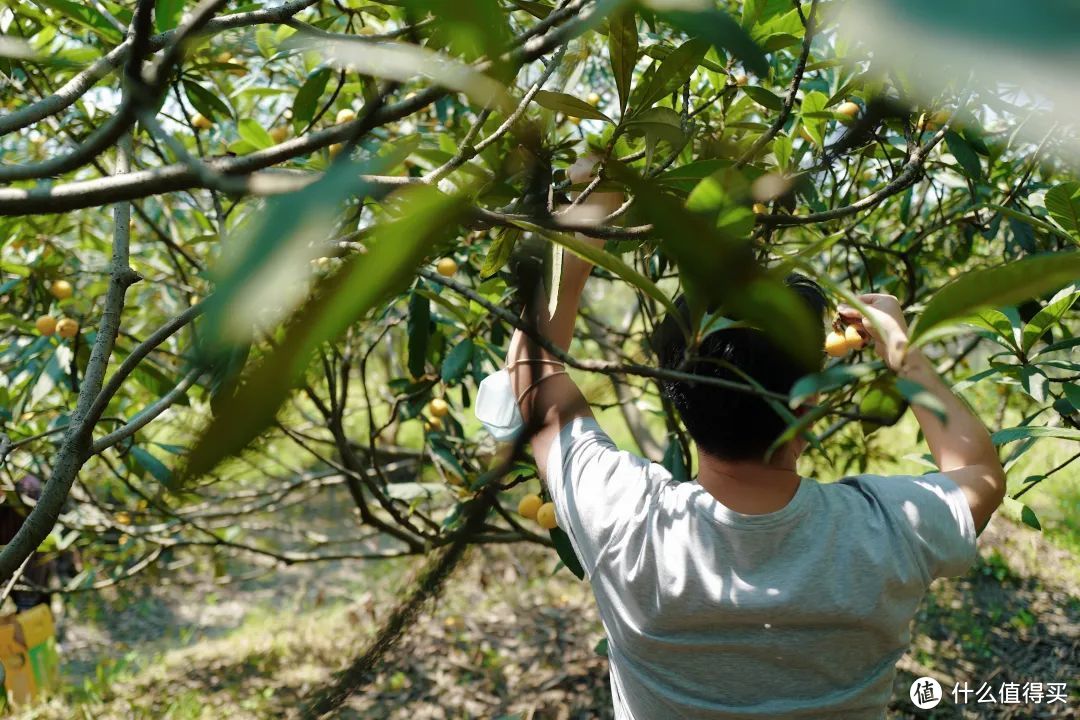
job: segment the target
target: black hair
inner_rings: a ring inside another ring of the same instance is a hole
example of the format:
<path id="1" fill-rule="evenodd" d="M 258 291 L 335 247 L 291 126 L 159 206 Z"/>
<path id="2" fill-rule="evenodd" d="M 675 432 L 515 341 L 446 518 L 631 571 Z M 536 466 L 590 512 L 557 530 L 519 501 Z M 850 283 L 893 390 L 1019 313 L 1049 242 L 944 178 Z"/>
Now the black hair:
<path id="1" fill-rule="evenodd" d="M 769 448 L 785 429 L 787 422 L 760 395 L 689 381 L 662 380 L 661 386 L 665 395 L 677 409 L 687 430 L 702 451 L 715 457 L 728 460 L 764 460 Z M 808 372 L 822 367 L 808 368 L 775 344 L 762 330 L 738 325 L 714 331 L 705 337 L 693 358 L 686 362 L 686 337 L 678 321 L 669 314 L 655 331 L 651 342 L 661 368 L 675 370 L 747 384 L 746 378 L 731 368 L 736 368 L 767 390 L 787 395 L 796 381 Z M 815 318 L 823 318 L 827 305 L 826 297 L 818 284 L 802 275 L 792 274 L 784 281 L 810 308 Z M 676 307 L 686 320 L 690 317 L 685 298 L 681 297 L 676 302 Z M 824 339 L 824 322 L 819 327 L 822 343 Z"/>

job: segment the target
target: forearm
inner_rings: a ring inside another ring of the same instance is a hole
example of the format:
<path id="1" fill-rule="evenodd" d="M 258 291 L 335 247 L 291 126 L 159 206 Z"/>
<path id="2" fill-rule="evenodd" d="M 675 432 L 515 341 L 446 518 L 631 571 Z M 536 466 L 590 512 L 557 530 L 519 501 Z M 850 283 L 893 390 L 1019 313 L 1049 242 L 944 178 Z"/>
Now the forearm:
<path id="1" fill-rule="evenodd" d="M 538 334 L 562 350 L 567 350 L 571 342 L 581 295 L 591 270 L 591 264 L 565 251 L 562 276 L 559 286 L 555 314 L 548 316 L 549 301 L 543 287 L 538 288 L 532 304 L 528 306 L 522 319 L 528 325 L 534 325 Z M 541 372 L 542 365 L 529 368 L 528 359 L 555 359 L 552 355 L 535 342 L 523 330 L 517 329 L 512 337 L 506 359 L 512 378 L 519 375 L 514 384 L 523 383 L 521 388 L 516 388 L 519 393 L 530 380 Z"/>
<path id="2" fill-rule="evenodd" d="M 936 463 L 943 472 L 976 465 L 995 467 L 1000 466 L 996 450 L 984 425 L 941 379 L 925 356 L 919 350 L 910 350 L 898 374 L 903 378 L 918 383 L 943 404 L 947 420 L 943 423 L 935 413 L 921 406 L 913 406 L 913 411 L 918 421 Z"/>

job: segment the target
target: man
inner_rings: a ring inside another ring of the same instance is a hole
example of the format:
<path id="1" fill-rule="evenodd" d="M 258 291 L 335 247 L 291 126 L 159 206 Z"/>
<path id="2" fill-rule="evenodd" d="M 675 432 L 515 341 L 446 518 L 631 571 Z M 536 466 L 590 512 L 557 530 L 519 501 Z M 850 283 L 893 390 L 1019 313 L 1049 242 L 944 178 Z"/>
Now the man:
<path id="1" fill-rule="evenodd" d="M 677 483 L 662 466 L 618 449 L 598 425 L 582 395 L 557 361 L 519 330 L 508 351 L 504 405 L 516 401 L 557 515 L 588 575 L 609 640 L 610 671 L 616 718 L 880 718 L 890 697 L 896 664 L 910 642 L 909 623 L 933 578 L 963 574 L 976 557 L 975 539 L 1004 497 L 1005 475 L 984 426 L 948 389 L 919 350 L 908 347 L 906 323 L 894 296 L 863 295 L 870 317 L 843 306 L 840 314 L 874 341 L 877 352 L 892 371 L 923 386 L 946 406 L 947 425 L 923 407 L 913 408 L 940 471 L 919 477 L 853 476 L 828 485 L 798 475 L 795 463 L 806 442 L 792 439 L 766 459 L 766 451 L 786 426 L 765 401 L 754 395 L 701 384 L 662 383 L 697 446 L 698 474 L 693 482 Z M 723 363 L 731 363 L 773 392 L 787 393 L 802 371 L 757 330 L 733 327 L 709 335 L 690 371 L 740 381 Z M 566 254 L 555 313 L 548 318 L 546 298 L 539 298 L 538 331 L 561 349 L 569 347 L 581 292 L 591 268 L 583 259 Z M 684 361 L 685 344 L 668 320 L 653 342 L 663 366 L 674 368 Z M 819 287 L 803 279 L 794 288 L 820 316 L 826 304 Z M 612 212 L 621 197 L 594 196 L 585 204 L 598 218 Z"/>

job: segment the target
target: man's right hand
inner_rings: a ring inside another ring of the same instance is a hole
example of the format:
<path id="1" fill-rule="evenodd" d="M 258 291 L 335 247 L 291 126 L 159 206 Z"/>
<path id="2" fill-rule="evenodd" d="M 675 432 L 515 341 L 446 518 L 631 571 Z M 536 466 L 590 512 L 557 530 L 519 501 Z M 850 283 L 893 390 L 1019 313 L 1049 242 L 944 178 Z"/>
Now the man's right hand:
<path id="1" fill-rule="evenodd" d="M 937 375 L 931 364 L 919 350 L 909 348 L 909 331 L 898 300 L 889 294 L 865 294 L 858 297 L 866 306 L 866 315 L 849 306 L 841 306 L 838 311 L 844 321 L 863 329 L 875 342 L 875 348 L 888 367 L 902 376 L 919 384 L 937 399 L 945 410 L 946 422 L 923 405 L 913 405 L 913 410 L 938 467 L 961 488 L 969 505 L 976 530 L 980 532 L 1004 497 L 1006 485 L 1005 475 L 995 449 L 983 424 Z"/>
<path id="2" fill-rule="evenodd" d="M 862 330 L 874 340 L 876 351 L 889 368 L 895 372 L 899 372 L 904 362 L 909 343 L 909 331 L 899 301 L 894 295 L 873 293 L 860 295 L 859 300 L 865 304 L 867 309 L 866 318 L 858 309 L 845 305 L 840 305 L 837 311 L 847 324 L 854 325 Z"/>

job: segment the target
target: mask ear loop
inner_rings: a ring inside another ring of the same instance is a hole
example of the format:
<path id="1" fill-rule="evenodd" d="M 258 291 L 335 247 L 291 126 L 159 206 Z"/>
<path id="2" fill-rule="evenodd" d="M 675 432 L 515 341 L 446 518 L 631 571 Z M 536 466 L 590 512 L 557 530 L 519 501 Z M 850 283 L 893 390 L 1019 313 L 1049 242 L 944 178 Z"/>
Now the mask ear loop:
<path id="1" fill-rule="evenodd" d="M 524 389 L 517 397 L 517 403 L 520 405 L 525 396 L 532 390 L 545 380 L 560 375 L 568 375 L 567 370 L 559 370 L 543 376 L 536 380 Z"/>
<path id="2" fill-rule="evenodd" d="M 510 370 L 519 364 L 544 364 L 553 365 L 561 368 L 565 367 L 563 363 L 556 360 L 540 358 L 523 358 L 511 362 L 506 365 L 506 370 Z M 516 401 L 519 406 L 526 395 L 546 379 L 559 375 L 567 375 L 565 368 L 557 371 L 544 375 L 534 381 L 518 394 Z"/>
<path id="3" fill-rule="evenodd" d="M 510 370 L 520 364 L 529 364 L 533 363 L 540 364 L 547 364 L 564 367 L 564 363 L 558 360 L 543 358 L 521 358 L 508 363 L 505 367 L 505 369 Z"/>

